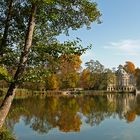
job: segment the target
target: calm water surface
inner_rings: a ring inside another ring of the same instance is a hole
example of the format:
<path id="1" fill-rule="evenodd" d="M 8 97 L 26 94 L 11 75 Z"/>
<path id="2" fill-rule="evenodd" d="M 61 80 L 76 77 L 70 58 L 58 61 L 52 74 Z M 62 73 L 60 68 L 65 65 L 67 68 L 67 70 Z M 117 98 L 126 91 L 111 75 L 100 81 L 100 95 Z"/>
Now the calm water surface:
<path id="1" fill-rule="evenodd" d="M 6 125 L 11 129 L 19 140 L 139 140 L 140 138 L 140 96 L 135 96 L 130 94 L 128 95 L 122 95 L 117 95 L 92 96 L 62 97 L 49 97 L 42 97 L 38 96 L 34 97 L 29 97 L 25 99 L 15 99 L 8 117 L 6 121 Z"/>

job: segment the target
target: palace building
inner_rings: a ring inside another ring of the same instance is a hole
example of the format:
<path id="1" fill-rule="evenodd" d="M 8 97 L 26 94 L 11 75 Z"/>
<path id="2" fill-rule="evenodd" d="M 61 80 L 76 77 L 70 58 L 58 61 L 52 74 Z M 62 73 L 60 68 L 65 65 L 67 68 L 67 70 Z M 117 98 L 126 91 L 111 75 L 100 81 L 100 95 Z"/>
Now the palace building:
<path id="1" fill-rule="evenodd" d="M 111 91 L 122 92 L 134 92 L 136 89 L 136 83 L 135 78 L 133 74 L 127 73 L 123 67 L 124 66 L 119 66 L 117 72 L 116 70 L 115 78 L 114 82 L 110 84 L 110 82 L 107 87 L 107 91 L 113 92 Z"/>

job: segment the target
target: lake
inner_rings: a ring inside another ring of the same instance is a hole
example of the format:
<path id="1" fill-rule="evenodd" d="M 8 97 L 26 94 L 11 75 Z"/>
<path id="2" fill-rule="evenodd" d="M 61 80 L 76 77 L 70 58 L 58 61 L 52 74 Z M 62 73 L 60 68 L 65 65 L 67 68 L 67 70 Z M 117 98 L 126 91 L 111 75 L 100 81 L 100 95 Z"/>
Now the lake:
<path id="1" fill-rule="evenodd" d="M 39 96 L 24 98 L 14 99 L 10 112 L 5 122 L 8 128 L 12 130 L 18 140 L 139 140 L 140 138 L 140 96 L 136 96 L 132 94 L 108 94 L 106 95 L 97 95 L 87 96 L 89 95 L 83 96 L 82 95 L 76 96 Z"/>

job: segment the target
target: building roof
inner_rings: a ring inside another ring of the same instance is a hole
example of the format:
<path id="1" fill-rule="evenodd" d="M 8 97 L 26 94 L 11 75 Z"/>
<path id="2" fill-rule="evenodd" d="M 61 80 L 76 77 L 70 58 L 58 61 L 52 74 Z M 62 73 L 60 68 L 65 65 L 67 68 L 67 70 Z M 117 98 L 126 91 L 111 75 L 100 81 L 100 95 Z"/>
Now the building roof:
<path id="1" fill-rule="evenodd" d="M 123 67 L 120 66 L 117 71 L 117 74 L 120 75 L 125 76 L 129 76 L 129 74 L 125 71 Z"/>

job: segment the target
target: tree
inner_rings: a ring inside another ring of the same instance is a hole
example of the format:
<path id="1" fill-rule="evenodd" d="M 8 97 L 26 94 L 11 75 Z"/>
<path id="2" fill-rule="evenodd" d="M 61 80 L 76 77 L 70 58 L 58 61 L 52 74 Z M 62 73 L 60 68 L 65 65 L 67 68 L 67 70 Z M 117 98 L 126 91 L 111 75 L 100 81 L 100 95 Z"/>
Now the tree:
<path id="1" fill-rule="evenodd" d="M 81 74 L 80 80 L 80 84 L 82 88 L 87 89 L 89 89 L 90 85 L 90 71 L 88 69 L 84 69 Z"/>
<path id="2" fill-rule="evenodd" d="M 85 64 L 87 67 L 87 68 L 90 72 L 90 89 L 101 89 L 100 86 L 100 85 L 102 81 L 102 77 L 105 77 L 103 76 L 104 72 L 104 67 L 98 60 L 94 61 L 95 60 L 90 60 L 90 61 L 85 63 Z"/>
<path id="3" fill-rule="evenodd" d="M 61 86 L 63 88 L 75 88 L 78 84 L 79 79 L 79 75 L 78 71 L 80 70 L 80 66 L 82 62 L 80 58 L 80 55 L 78 54 L 63 54 L 65 55 L 61 55 L 60 58 L 60 74 L 59 74 L 61 78 L 62 83 Z"/>
<path id="4" fill-rule="evenodd" d="M 124 66 L 124 69 L 128 72 L 132 74 L 135 74 L 135 66 L 133 62 L 127 61 L 126 62 Z"/>
<path id="5" fill-rule="evenodd" d="M 108 69 L 106 73 L 107 80 L 106 84 L 109 85 L 116 85 L 116 75 L 114 70 L 112 73 L 112 71 Z"/>
<path id="6" fill-rule="evenodd" d="M 0 11 L 0 65 L 8 66 L 10 65 L 14 65 L 17 63 L 19 55 L 18 53 L 18 58 L 15 54 L 17 51 L 16 47 L 20 47 L 18 46 L 22 44 L 22 47 L 24 42 L 27 26 L 28 20 L 27 9 L 29 8 L 25 8 L 24 1 L 3 0 L 2 0 L 0 3 L 1 10 Z"/>
<path id="7" fill-rule="evenodd" d="M 35 20 L 36 8 L 37 8 L 35 4 L 32 4 L 32 8 L 30 9 L 32 9 L 29 21 L 28 27 L 27 34 L 24 47 L 23 52 L 21 56 L 19 65 L 13 79 L 13 81 L 10 85 L 6 95 L 3 102 L 1 106 L 1 108 L 0 113 L 1 111 L 0 118 L 0 128 L 1 128 L 8 113 L 13 99 L 15 95 L 15 91 L 18 86 L 19 82 L 20 79 L 23 73 L 26 66 L 29 53 L 30 47 L 31 49 L 32 39 L 33 33 L 35 25 Z"/>
<path id="8" fill-rule="evenodd" d="M 34 31 L 38 37 L 40 34 L 46 36 L 46 34 L 49 38 L 49 34 L 52 38 L 53 37 L 60 34 L 61 33 L 68 33 L 68 29 L 71 28 L 75 30 L 82 27 L 84 25 L 85 25 L 90 28 L 90 24 L 95 21 L 99 22 L 100 13 L 97 8 L 97 4 L 88 0 L 74 0 L 76 1 L 70 0 L 63 1 L 57 0 L 48 1 L 44 0 L 41 1 L 37 0 L 25 0 L 19 5 L 23 5 L 22 6 L 21 10 L 26 9 L 27 9 L 28 12 L 23 17 L 19 17 L 25 22 L 23 22 L 26 26 L 26 30 L 24 30 L 24 32 L 26 31 L 26 35 L 24 38 L 25 40 L 24 47 L 21 47 L 22 53 L 21 53 L 17 69 L 8 90 L 0 109 L 0 128 L 1 128 L 7 115 L 14 97 L 16 88 L 18 87 L 20 83 L 25 70 L 27 65 L 29 54 L 30 54 L 32 45 L 34 44 L 37 39 L 35 40 L 34 41 L 33 35 Z M 16 27 L 16 25 L 14 25 L 14 30 Z M 35 23 L 36 25 L 36 30 L 35 27 Z M 26 21 L 28 21 L 28 25 L 27 23 Z"/>
<path id="9" fill-rule="evenodd" d="M 46 89 L 54 90 L 59 89 L 59 80 L 57 75 L 55 74 L 51 74 L 51 75 L 47 77 L 46 84 Z"/>
<path id="10" fill-rule="evenodd" d="M 67 55 L 63 54 L 65 55 L 61 55 L 60 59 L 60 63 L 61 63 L 60 69 L 65 73 L 72 71 L 78 71 L 80 68 L 80 66 L 82 62 L 80 58 L 80 55 L 72 54 L 65 54 Z"/>
<path id="11" fill-rule="evenodd" d="M 90 61 L 85 63 L 85 64 L 88 70 L 89 68 L 90 72 L 95 73 L 102 73 L 104 71 L 104 67 L 98 60 L 94 61 L 95 60 L 90 60 Z"/>

